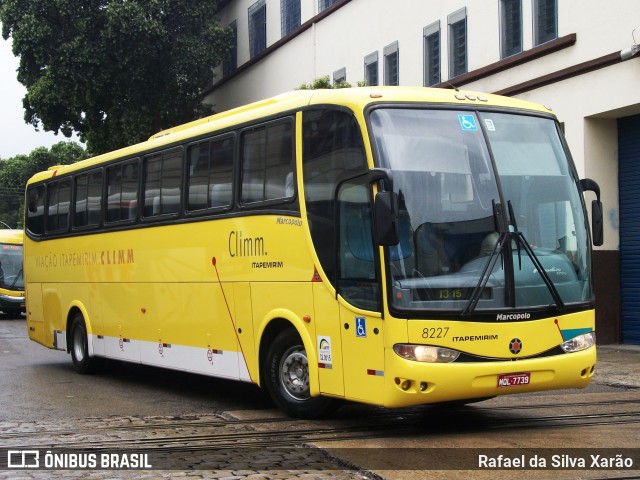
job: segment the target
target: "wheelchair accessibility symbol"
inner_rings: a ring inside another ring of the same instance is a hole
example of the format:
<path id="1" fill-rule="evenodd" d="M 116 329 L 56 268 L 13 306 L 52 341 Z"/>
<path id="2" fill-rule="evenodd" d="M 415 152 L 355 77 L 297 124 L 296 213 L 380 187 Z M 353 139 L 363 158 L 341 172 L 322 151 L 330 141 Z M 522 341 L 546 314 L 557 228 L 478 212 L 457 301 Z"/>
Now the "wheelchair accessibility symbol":
<path id="1" fill-rule="evenodd" d="M 460 125 L 463 131 L 477 131 L 478 129 L 474 115 L 458 115 Z"/>
<path id="2" fill-rule="evenodd" d="M 355 317 L 356 335 L 356 337 L 365 337 L 367 336 L 366 331 L 366 321 L 365 317 Z"/>

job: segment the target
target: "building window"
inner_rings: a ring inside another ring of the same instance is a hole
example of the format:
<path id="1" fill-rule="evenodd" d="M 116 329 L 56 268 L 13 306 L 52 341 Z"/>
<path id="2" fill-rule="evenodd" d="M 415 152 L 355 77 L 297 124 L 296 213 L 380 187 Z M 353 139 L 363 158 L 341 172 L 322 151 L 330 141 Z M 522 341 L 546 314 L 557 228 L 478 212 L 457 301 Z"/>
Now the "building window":
<path id="1" fill-rule="evenodd" d="M 281 32 L 283 37 L 299 26 L 301 23 L 301 4 L 300 0 L 281 0 Z"/>
<path id="2" fill-rule="evenodd" d="M 248 9 L 249 24 L 249 32 L 250 54 L 251 58 L 263 51 L 266 47 L 266 7 L 265 0 L 259 0 Z"/>
<path id="3" fill-rule="evenodd" d="M 238 43 L 237 32 L 237 22 L 233 21 L 229 26 L 232 31 L 233 35 L 232 46 L 229 52 L 227 58 L 223 62 L 223 76 L 228 76 L 232 74 L 236 71 L 237 67 L 237 47 Z"/>
<path id="4" fill-rule="evenodd" d="M 431 86 L 440 83 L 441 73 L 441 60 L 440 53 L 441 49 L 440 44 L 440 22 L 437 21 L 424 28 L 423 32 L 424 52 L 424 86 Z"/>
<path id="5" fill-rule="evenodd" d="M 501 58 L 505 58 L 521 52 L 522 50 L 522 5 L 521 0 L 500 0 L 501 34 Z"/>
<path id="6" fill-rule="evenodd" d="M 399 58 L 398 43 L 397 41 L 384 48 L 384 85 L 388 85 L 395 86 L 399 85 Z"/>
<path id="7" fill-rule="evenodd" d="M 335 3 L 336 3 L 337 0 L 319 0 L 318 7 L 318 12 L 322 12 L 324 10 L 328 8 Z"/>
<path id="8" fill-rule="evenodd" d="M 467 22 L 466 7 L 465 7 L 448 16 L 449 55 L 449 79 L 467 72 Z"/>
<path id="9" fill-rule="evenodd" d="M 365 80 L 367 86 L 376 86 L 379 84 L 378 71 L 378 52 L 376 51 L 366 56 L 364 61 L 365 65 Z"/>
<path id="10" fill-rule="evenodd" d="M 336 85 L 347 82 L 346 81 L 346 68 L 343 67 L 333 73 L 333 81 L 334 85 Z"/>
<path id="11" fill-rule="evenodd" d="M 557 0 L 534 0 L 533 8 L 534 34 L 534 46 L 542 44 L 557 38 L 557 21 L 558 17 L 557 6 Z"/>

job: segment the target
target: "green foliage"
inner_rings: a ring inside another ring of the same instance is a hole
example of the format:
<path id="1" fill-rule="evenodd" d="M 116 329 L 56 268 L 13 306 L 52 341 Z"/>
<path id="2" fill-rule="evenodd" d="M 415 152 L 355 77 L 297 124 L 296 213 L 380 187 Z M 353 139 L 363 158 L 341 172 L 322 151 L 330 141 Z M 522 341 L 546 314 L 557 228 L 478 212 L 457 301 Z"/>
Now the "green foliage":
<path id="1" fill-rule="evenodd" d="M 13 37 L 13 53 L 21 58 L 17 78 L 28 90 L 23 102 L 26 123 L 69 136 L 75 131 L 93 155 L 145 140 L 158 131 L 212 113 L 212 107 L 202 103 L 203 90 L 212 82 L 212 68 L 223 60 L 231 44 L 232 34 L 214 19 L 217 1 L 181 0 L 0 0 L 0 18 L 3 38 Z"/>
<path id="2" fill-rule="evenodd" d="M 312 83 L 308 84 L 302 84 L 295 90 L 305 90 L 328 89 L 352 88 L 351 84 L 345 81 L 340 81 L 332 84 L 329 76 L 324 76 L 315 79 Z M 359 81 L 356 86 L 362 87 L 366 85 L 366 81 Z"/>
<path id="3" fill-rule="evenodd" d="M 23 221 L 24 190 L 27 180 L 36 173 L 47 169 L 52 166 L 59 165 L 72 164 L 89 156 L 82 146 L 74 142 L 58 142 L 49 149 L 42 147 L 36 149 L 27 155 L 20 155 L 4 160 L 0 160 L 0 221 L 5 223 L 15 228 L 21 228 Z"/>

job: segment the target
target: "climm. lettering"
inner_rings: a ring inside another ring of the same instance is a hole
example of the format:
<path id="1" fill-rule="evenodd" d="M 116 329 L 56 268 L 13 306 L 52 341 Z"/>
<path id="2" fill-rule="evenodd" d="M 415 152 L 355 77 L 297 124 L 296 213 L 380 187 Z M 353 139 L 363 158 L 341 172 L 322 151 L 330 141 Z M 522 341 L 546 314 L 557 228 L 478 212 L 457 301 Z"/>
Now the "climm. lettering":
<path id="1" fill-rule="evenodd" d="M 134 249 L 123 250 L 125 249 L 121 249 L 119 250 L 105 250 L 101 252 L 101 262 L 103 265 L 118 264 L 134 264 Z"/>
<path id="2" fill-rule="evenodd" d="M 229 253 L 231 257 L 257 257 L 266 256 L 264 237 L 243 237 L 243 231 L 231 231 L 229 235 L 228 245 L 229 249 Z"/>

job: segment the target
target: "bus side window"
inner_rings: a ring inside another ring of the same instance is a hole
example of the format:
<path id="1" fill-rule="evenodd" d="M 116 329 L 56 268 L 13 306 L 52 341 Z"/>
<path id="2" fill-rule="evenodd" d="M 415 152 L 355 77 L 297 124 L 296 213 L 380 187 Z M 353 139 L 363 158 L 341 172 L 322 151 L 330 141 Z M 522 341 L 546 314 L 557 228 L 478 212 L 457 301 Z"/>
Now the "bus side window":
<path id="1" fill-rule="evenodd" d="M 226 136 L 214 139 L 190 146 L 188 152 L 188 201 L 187 210 L 191 212 L 211 208 L 219 208 L 232 206 L 232 190 L 234 155 L 234 135 L 226 135 Z"/>
<path id="2" fill-rule="evenodd" d="M 27 197 L 28 197 L 27 216 L 27 230 L 34 235 L 42 235 L 44 232 L 44 195 L 45 187 L 41 185 L 37 187 L 29 189 Z"/>
<path id="3" fill-rule="evenodd" d="M 107 169 L 107 222 L 116 222 L 126 220 L 134 220 L 137 216 L 138 176 L 138 161 L 136 160 L 123 164 L 115 165 Z"/>
<path id="4" fill-rule="evenodd" d="M 80 227 L 97 226 L 101 223 L 102 207 L 102 171 L 96 171 L 86 174 L 80 174 L 75 177 L 75 197 L 74 222 L 73 226 L 77 228 Z"/>
<path id="5" fill-rule="evenodd" d="M 145 158 L 144 197 L 144 217 L 151 217 L 168 214 L 176 214 L 180 212 L 181 206 L 182 162 L 182 148 L 177 148 Z"/>
<path id="6" fill-rule="evenodd" d="M 323 109 L 305 111 L 303 115 L 303 176 L 305 201 L 312 240 L 322 268 L 331 284 L 335 282 L 336 252 L 335 238 L 336 234 L 335 204 L 334 199 L 336 186 L 341 178 L 367 169 L 364 147 L 359 126 L 353 114 L 347 111 L 327 108 Z"/>
<path id="7" fill-rule="evenodd" d="M 57 182 L 48 183 L 47 192 L 47 202 L 46 206 L 47 210 L 46 225 L 47 232 L 64 233 L 68 228 L 69 224 L 71 193 L 71 180 L 68 178 Z"/>
<path id="8" fill-rule="evenodd" d="M 243 204 L 273 200 L 290 198 L 295 194 L 291 190 L 287 192 L 287 176 L 294 171 L 294 148 L 292 123 L 289 121 L 279 122 L 255 128 L 244 133 L 242 137 L 242 171 L 241 200 Z M 289 180 L 290 185 L 294 183 Z"/>
<path id="9" fill-rule="evenodd" d="M 372 217 L 369 185 L 360 178 L 352 181 L 347 181 L 340 186 L 337 194 L 338 206 L 338 227 L 339 231 L 338 252 L 338 293 L 354 306 L 368 310 L 378 310 L 380 306 L 380 289 L 376 264 L 376 258 L 373 240 Z"/>

